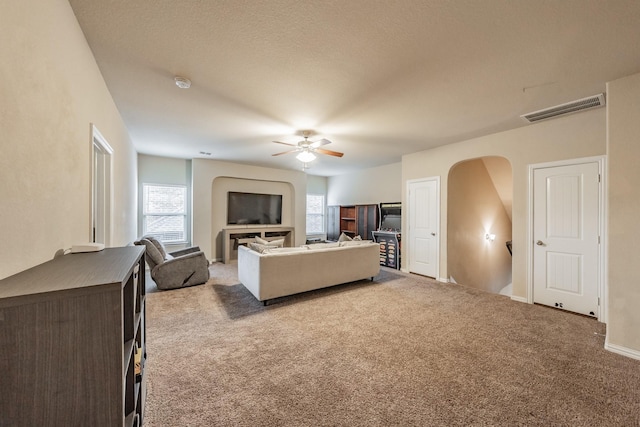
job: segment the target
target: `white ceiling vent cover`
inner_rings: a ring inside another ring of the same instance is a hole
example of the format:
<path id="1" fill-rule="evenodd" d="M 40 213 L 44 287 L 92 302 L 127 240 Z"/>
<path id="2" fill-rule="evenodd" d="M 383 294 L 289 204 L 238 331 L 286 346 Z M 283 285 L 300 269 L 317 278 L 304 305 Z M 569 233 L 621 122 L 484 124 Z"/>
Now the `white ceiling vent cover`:
<path id="1" fill-rule="evenodd" d="M 540 121 L 577 112 L 600 107 L 605 106 L 605 93 L 600 94 L 584 98 L 556 106 L 521 115 L 520 117 L 530 123 L 534 123 Z"/>

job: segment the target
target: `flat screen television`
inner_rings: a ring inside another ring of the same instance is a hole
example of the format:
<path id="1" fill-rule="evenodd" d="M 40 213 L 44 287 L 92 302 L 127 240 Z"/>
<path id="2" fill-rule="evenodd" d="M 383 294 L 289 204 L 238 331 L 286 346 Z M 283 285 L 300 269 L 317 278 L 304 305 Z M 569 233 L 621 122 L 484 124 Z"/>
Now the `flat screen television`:
<path id="1" fill-rule="evenodd" d="M 227 225 L 258 224 L 282 224 L 282 195 L 253 193 L 235 192 L 228 192 L 227 215 Z"/>

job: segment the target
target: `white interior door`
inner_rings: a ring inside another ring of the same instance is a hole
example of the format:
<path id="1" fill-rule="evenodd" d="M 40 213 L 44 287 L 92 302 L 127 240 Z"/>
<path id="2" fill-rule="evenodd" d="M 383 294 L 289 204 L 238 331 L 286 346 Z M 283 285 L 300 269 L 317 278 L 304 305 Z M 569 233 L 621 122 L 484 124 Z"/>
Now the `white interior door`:
<path id="1" fill-rule="evenodd" d="M 599 274 L 600 185 L 598 161 L 579 164 L 533 169 L 533 298 L 534 302 L 592 316 L 598 316 Z"/>
<path id="2" fill-rule="evenodd" d="M 439 258 L 438 250 L 439 228 L 438 224 L 439 200 L 438 196 L 439 182 L 436 178 L 422 181 L 410 182 L 408 186 L 409 214 L 409 271 L 415 273 L 435 278 L 438 278 L 438 264 Z"/>
<path id="3" fill-rule="evenodd" d="M 91 213 L 91 221 L 90 242 L 102 243 L 106 246 L 110 245 L 111 203 L 111 158 L 113 150 L 94 125 L 91 126 L 92 160 Z"/>

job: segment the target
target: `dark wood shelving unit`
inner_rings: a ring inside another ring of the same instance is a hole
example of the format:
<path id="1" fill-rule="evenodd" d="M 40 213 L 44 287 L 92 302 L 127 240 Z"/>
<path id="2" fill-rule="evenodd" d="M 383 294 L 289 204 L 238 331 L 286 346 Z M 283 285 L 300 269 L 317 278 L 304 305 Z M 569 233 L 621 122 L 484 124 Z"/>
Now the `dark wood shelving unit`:
<path id="1" fill-rule="evenodd" d="M 373 204 L 371 205 L 357 205 L 356 212 L 357 223 L 356 234 L 360 235 L 363 240 L 373 240 L 372 232 L 377 230 L 379 225 L 379 209 L 377 204 Z"/>
<path id="2" fill-rule="evenodd" d="M 341 232 L 352 238 L 358 235 L 364 240 L 373 240 L 372 231 L 378 230 L 379 212 L 378 205 L 374 204 L 368 205 L 355 205 L 333 206 L 328 207 L 327 230 L 327 240 L 334 241 L 338 240 Z"/>
<path id="3" fill-rule="evenodd" d="M 139 427 L 143 421 L 146 386 L 144 366 L 146 360 L 144 247 L 132 246 L 120 248 L 108 248 L 99 252 L 64 255 L 0 281 L 0 364 L 1 371 L 0 424 L 14 426 L 58 425 L 62 426 Z M 140 372 L 136 374 L 136 350 L 140 356 Z"/>
<path id="4" fill-rule="evenodd" d="M 357 227 L 356 218 L 357 210 L 356 206 L 340 206 L 340 232 L 352 237 L 357 234 Z"/>
<path id="5" fill-rule="evenodd" d="M 340 235 L 340 206 L 327 206 L 327 241 L 337 241 Z"/>

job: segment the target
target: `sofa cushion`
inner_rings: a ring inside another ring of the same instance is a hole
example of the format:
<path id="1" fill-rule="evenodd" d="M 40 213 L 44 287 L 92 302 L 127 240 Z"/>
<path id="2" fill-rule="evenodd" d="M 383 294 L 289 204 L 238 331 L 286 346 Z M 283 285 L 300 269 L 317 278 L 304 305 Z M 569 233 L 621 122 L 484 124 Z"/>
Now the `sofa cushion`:
<path id="1" fill-rule="evenodd" d="M 371 240 L 354 240 L 350 241 L 344 241 L 339 243 L 339 246 L 342 247 L 356 246 L 366 244 L 368 244 L 372 242 Z"/>
<path id="2" fill-rule="evenodd" d="M 313 250 L 325 248 L 332 248 L 339 247 L 339 243 L 337 242 L 329 242 L 325 243 L 318 243 L 305 245 L 308 249 Z"/>
<path id="3" fill-rule="evenodd" d="M 305 246 L 302 246 L 300 247 L 284 247 L 272 248 L 268 248 L 262 253 L 267 254 L 290 253 L 295 252 L 302 252 L 310 250 Z"/>
<path id="4" fill-rule="evenodd" d="M 350 236 L 346 235 L 343 231 L 339 237 L 338 242 L 351 241 L 353 240 Z"/>

